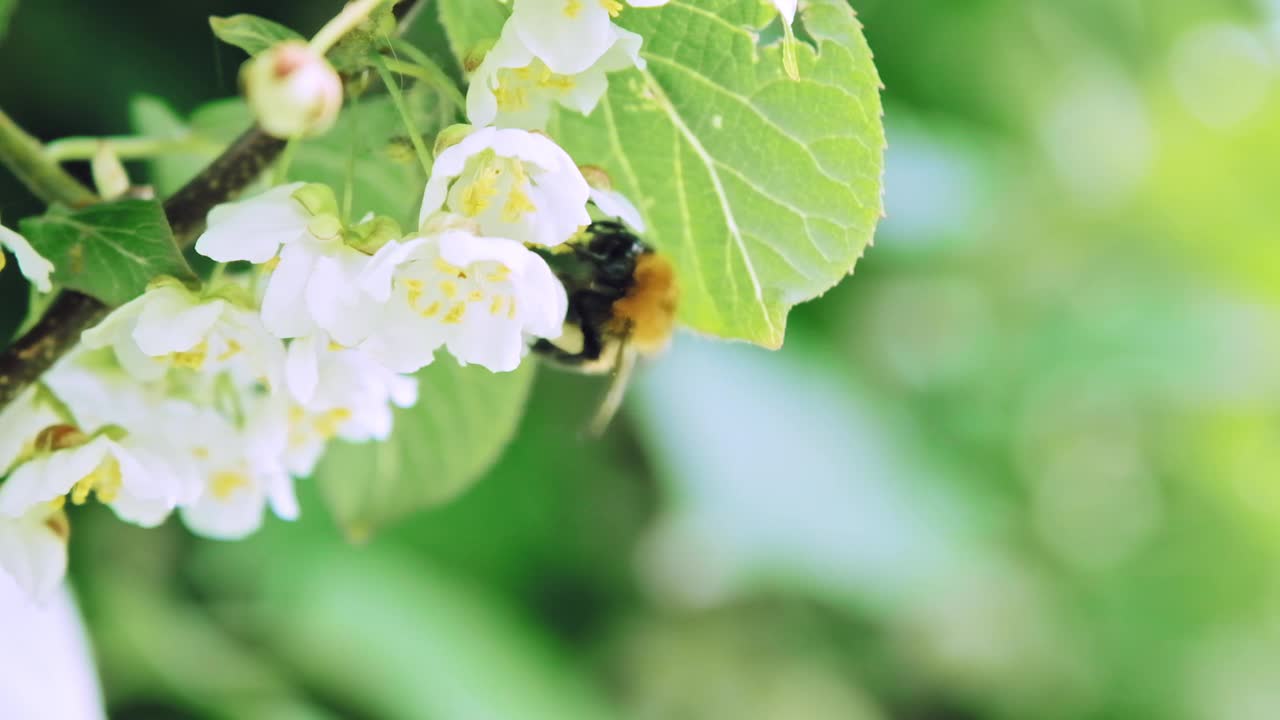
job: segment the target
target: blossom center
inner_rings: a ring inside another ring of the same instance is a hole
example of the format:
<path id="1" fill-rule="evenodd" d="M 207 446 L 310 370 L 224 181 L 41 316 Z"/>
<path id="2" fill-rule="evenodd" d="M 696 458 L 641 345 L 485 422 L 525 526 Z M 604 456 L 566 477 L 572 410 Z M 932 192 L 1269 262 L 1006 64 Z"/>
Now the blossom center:
<path id="1" fill-rule="evenodd" d="M 485 312 L 494 317 L 505 315 L 514 320 L 516 309 L 515 299 L 509 286 L 511 269 L 496 261 L 482 261 L 463 267 L 455 266 L 438 255 L 428 262 L 421 261 L 410 264 L 402 275 L 396 278 L 395 285 L 409 307 L 422 318 L 438 318 L 443 325 L 457 325 L 463 323 L 470 314 L 472 306 L 476 306 L 475 312 Z"/>
<path id="2" fill-rule="evenodd" d="M 513 223 L 520 221 L 525 215 L 538 209 L 529 193 L 531 183 L 528 173 L 520 160 L 496 156 L 492 151 L 485 151 L 474 160 L 470 170 L 459 181 L 456 199 L 457 210 L 467 217 L 476 218 L 486 213 L 497 205 L 498 215 L 504 223 Z"/>
<path id="3" fill-rule="evenodd" d="M 170 357 L 172 364 L 177 367 L 194 370 L 198 370 L 202 368 L 208 356 L 208 345 L 207 341 L 202 341 L 189 350 L 171 353 Z"/>
<path id="4" fill-rule="evenodd" d="M 117 499 L 122 486 L 122 477 L 118 461 L 113 457 L 108 456 L 95 469 L 75 483 L 70 493 L 70 501 L 76 505 L 83 505 L 91 493 L 96 493 L 97 498 L 104 503 L 111 503 Z"/>
<path id="5" fill-rule="evenodd" d="M 227 500 L 238 490 L 249 487 L 250 481 L 245 472 L 224 470 L 211 474 L 209 482 L 209 489 L 214 498 L 221 501 Z"/>

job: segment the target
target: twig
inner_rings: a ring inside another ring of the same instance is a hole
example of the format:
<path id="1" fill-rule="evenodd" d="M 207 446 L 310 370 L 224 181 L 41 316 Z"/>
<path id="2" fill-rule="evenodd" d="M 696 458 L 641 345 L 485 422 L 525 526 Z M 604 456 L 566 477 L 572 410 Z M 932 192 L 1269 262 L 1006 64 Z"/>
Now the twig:
<path id="1" fill-rule="evenodd" d="M 45 155 L 43 145 L 17 125 L 7 114 L 0 110 L 0 162 L 10 169 L 38 198 L 48 204 L 58 203 L 77 207 L 96 203 L 99 198 L 92 192 Z"/>

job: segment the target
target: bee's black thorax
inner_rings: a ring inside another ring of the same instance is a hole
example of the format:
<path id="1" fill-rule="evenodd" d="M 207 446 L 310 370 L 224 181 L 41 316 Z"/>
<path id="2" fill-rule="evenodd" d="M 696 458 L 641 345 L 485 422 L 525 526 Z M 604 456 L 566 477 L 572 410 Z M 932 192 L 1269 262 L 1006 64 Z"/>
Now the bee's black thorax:
<path id="1" fill-rule="evenodd" d="M 622 224 L 612 221 L 597 221 L 586 227 L 582 238 L 574 241 L 567 252 L 539 251 L 565 287 L 568 297 L 567 324 L 577 326 L 582 332 L 582 348 L 570 350 L 548 340 L 540 340 L 533 346 L 533 350 L 563 364 L 575 366 L 599 360 L 608 343 L 614 303 L 627 295 L 635 281 L 637 258 L 650 251 L 639 238 L 631 233 Z"/>

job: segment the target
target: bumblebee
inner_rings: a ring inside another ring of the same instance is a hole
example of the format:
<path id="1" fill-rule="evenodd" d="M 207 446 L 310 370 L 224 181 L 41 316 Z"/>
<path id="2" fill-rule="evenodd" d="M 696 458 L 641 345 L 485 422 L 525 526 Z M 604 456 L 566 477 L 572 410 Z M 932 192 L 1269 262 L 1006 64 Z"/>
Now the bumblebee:
<path id="1" fill-rule="evenodd" d="M 679 293 L 672 264 L 617 221 L 595 221 L 565 247 L 539 251 L 567 290 L 568 310 L 563 335 L 555 340 L 539 340 L 532 349 L 559 365 L 590 374 L 613 373 L 613 382 L 589 429 L 596 435 L 603 431 L 620 404 L 637 357 L 659 353 L 669 344 L 673 331 Z"/>

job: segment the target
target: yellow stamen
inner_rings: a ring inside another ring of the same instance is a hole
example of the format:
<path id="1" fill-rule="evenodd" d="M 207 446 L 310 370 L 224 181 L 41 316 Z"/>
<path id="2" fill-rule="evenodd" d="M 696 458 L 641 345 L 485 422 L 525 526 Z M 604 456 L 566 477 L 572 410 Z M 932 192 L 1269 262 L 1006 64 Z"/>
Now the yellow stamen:
<path id="1" fill-rule="evenodd" d="M 623 8 L 623 3 L 619 0 L 600 0 L 600 5 L 609 13 L 611 17 L 617 17 L 621 12 Z"/>
<path id="2" fill-rule="evenodd" d="M 490 306 L 489 311 L 491 315 L 495 316 L 499 315 L 502 310 L 503 304 L 503 296 L 499 295 L 495 295 L 492 300 Z"/>
<path id="3" fill-rule="evenodd" d="M 517 307 L 516 300 L 514 296 L 510 297 L 510 302 L 508 312 L 508 319 L 515 320 L 517 312 Z"/>
<path id="4" fill-rule="evenodd" d="M 445 280 L 440 282 L 439 288 L 446 298 L 451 299 L 455 298 L 458 293 L 458 288 L 457 283 L 451 280 Z"/>
<path id="5" fill-rule="evenodd" d="M 495 90 L 495 101 L 500 111 L 507 112 L 517 112 L 527 108 L 529 102 L 527 88 L 521 85 L 517 85 L 508 78 L 508 81 L 500 81 Z"/>
<path id="6" fill-rule="evenodd" d="M 488 282 L 495 283 L 505 282 L 509 277 L 511 273 L 510 269 L 505 266 L 501 266 L 496 269 L 485 276 L 485 278 Z"/>
<path id="7" fill-rule="evenodd" d="M 225 362 L 238 354 L 243 350 L 243 346 L 234 339 L 229 339 L 227 342 L 227 346 L 223 353 L 218 356 L 218 362 Z"/>
<path id="8" fill-rule="evenodd" d="M 66 496 L 58 496 L 49 502 L 50 510 L 56 511 L 64 508 L 66 501 Z"/>
<path id="9" fill-rule="evenodd" d="M 423 282 L 415 279 L 404 280 L 407 291 L 407 300 L 410 306 L 415 306 L 423 294 L 424 290 Z"/>
<path id="10" fill-rule="evenodd" d="M 199 344 L 189 350 L 180 352 L 175 352 L 171 354 L 171 360 L 174 366 L 188 369 L 197 370 L 202 367 L 207 357 L 208 351 L 207 342 L 201 341 Z"/>
<path id="11" fill-rule="evenodd" d="M 441 303 L 438 301 L 434 301 L 419 313 L 423 316 L 428 318 L 434 316 L 441 310 Z"/>
<path id="12" fill-rule="evenodd" d="M 317 433 L 327 440 L 333 438 L 338 432 L 341 425 L 352 417 L 352 412 L 346 408 L 336 408 L 325 413 L 317 418 L 315 422 L 315 426 Z"/>
<path id="13" fill-rule="evenodd" d="M 565 6 L 563 12 L 565 16 L 572 19 L 577 17 L 581 12 L 583 8 L 582 0 L 566 0 Z"/>
<path id="14" fill-rule="evenodd" d="M 433 259 L 433 264 L 436 269 L 445 274 L 460 278 L 465 277 L 465 273 L 461 269 L 438 256 Z"/>
<path id="15" fill-rule="evenodd" d="M 546 89 L 558 90 L 564 92 L 571 90 L 575 85 L 575 81 L 571 76 L 558 74 L 553 72 L 544 66 L 537 81 L 539 87 Z"/>
<path id="16" fill-rule="evenodd" d="M 467 306 L 463 303 L 457 303 L 450 308 L 442 320 L 444 324 L 460 324 L 465 315 Z"/>
<path id="17" fill-rule="evenodd" d="M 248 487 L 251 483 L 244 473 L 235 471 L 220 471 L 211 475 L 209 483 L 209 490 L 216 499 L 224 501 L 228 499 L 239 489 Z"/>
<path id="18" fill-rule="evenodd" d="M 495 180 L 487 178 L 478 178 L 464 189 L 462 195 L 462 206 L 463 214 L 470 217 L 474 217 L 480 214 L 488 207 L 490 202 L 498 193 Z"/>
<path id="19" fill-rule="evenodd" d="M 478 289 L 475 289 L 470 292 L 467 297 L 467 302 L 478 302 L 484 298 L 484 292 Z"/>
<path id="20" fill-rule="evenodd" d="M 91 493 L 96 493 L 99 500 L 104 503 L 113 502 L 118 496 L 123 483 L 119 464 L 114 457 L 108 456 L 90 473 L 75 483 L 70 494 L 71 502 L 76 505 L 83 505 Z"/>
<path id="21" fill-rule="evenodd" d="M 505 222 L 512 223 L 517 222 L 526 213 L 536 210 L 536 207 L 525 193 L 517 187 L 513 187 L 508 195 L 508 199 L 503 208 L 502 218 Z"/>

